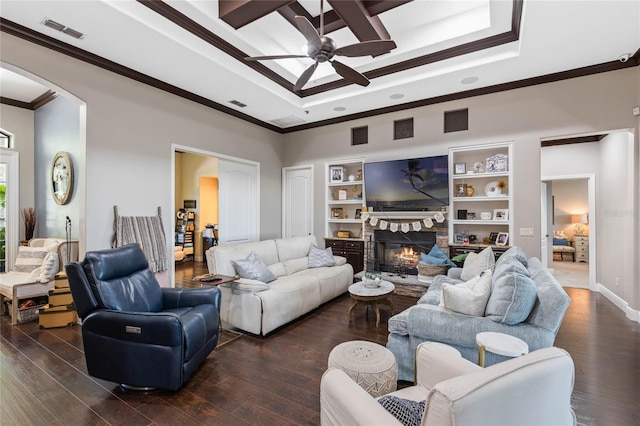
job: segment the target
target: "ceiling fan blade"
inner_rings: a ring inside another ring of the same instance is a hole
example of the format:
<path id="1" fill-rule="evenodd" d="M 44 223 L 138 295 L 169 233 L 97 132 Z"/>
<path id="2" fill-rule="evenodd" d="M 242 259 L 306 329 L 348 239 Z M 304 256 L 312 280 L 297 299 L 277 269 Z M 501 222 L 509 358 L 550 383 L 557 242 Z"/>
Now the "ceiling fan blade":
<path id="1" fill-rule="evenodd" d="M 295 16 L 295 21 L 299 29 L 302 33 L 306 39 L 309 44 L 314 47 L 318 50 L 322 47 L 322 42 L 318 33 L 315 28 L 306 17 L 302 16 Z"/>
<path id="2" fill-rule="evenodd" d="M 331 63 L 333 67 L 339 75 L 352 82 L 362 86 L 368 86 L 370 82 L 366 77 L 354 69 L 348 66 L 337 61 L 333 60 Z"/>
<path id="3" fill-rule="evenodd" d="M 334 53 L 339 56 L 353 57 L 364 56 L 374 56 L 386 53 L 397 47 L 393 40 L 374 40 L 370 41 L 366 41 L 349 45 L 336 49 Z"/>
<path id="4" fill-rule="evenodd" d="M 308 58 L 308 56 L 304 55 L 273 55 L 269 56 L 265 56 L 247 57 L 244 58 L 245 61 L 251 61 L 268 60 L 278 59 L 299 58 Z"/>
<path id="5" fill-rule="evenodd" d="M 299 91 L 309 80 L 315 71 L 318 65 L 318 63 L 316 60 L 310 67 L 306 69 L 296 82 L 294 86 L 294 91 Z"/>

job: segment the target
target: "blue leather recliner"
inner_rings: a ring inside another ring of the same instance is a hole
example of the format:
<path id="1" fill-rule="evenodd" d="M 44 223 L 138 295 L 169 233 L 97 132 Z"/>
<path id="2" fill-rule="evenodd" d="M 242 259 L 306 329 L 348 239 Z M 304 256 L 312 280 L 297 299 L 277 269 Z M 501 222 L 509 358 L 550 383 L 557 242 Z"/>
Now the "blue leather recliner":
<path id="1" fill-rule="evenodd" d="M 77 312 L 82 320 L 82 333 L 86 362 L 89 375 L 130 387 L 178 390 L 217 345 L 219 328 L 220 291 L 215 287 L 191 289 L 161 288 L 149 268 L 144 254 L 137 244 L 130 244 L 115 249 L 87 252 L 83 261 L 67 263 L 65 267 Z"/>

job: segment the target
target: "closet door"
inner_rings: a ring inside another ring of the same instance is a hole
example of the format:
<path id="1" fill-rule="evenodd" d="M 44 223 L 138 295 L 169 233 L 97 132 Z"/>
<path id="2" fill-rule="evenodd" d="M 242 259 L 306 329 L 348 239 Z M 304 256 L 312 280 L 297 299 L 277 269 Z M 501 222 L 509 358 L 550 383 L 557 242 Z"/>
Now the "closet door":
<path id="1" fill-rule="evenodd" d="M 283 167 L 283 238 L 311 235 L 313 232 L 313 166 Z"/>
<path id="2" fill-rule="evenodd" d="M 254 162 L 242 162 L 225 159 L 219 159 L 219 208 L 219 244 L 234 244 L 255 241 L 259 241 L 259 164 Z"/>

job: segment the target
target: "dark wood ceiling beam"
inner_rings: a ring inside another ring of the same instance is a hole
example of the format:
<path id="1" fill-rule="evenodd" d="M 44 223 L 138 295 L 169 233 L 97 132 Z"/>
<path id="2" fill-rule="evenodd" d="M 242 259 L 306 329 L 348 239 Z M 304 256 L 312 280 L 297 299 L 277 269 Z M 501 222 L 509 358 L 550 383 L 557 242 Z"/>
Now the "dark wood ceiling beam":
<path id="1" fill-rule="evenodd" d="M 295 2 L 295 0 L 219 0 L 219 18 L 236 29 L 240 28 L 281 8 Z"/>
<path id="2" fill-rule="evenodd" d="M 347 1 L 337 0 L 327 0 L 333 9 L 347 25 L 359 41 L 380 40 L 387 40 L 391 38 L 388 32 L 380 20 L 377 16 L 371 16 L 360 0 Z"/>

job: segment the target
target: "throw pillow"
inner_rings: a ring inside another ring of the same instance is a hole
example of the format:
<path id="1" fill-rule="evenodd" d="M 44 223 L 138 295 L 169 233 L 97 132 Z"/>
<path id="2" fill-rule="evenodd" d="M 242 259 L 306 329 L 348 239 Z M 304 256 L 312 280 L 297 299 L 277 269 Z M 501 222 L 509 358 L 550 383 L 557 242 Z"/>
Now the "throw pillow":
<path id="1" fill-rule="evenodd" d="M 416 401 L 405 399 L 390 395 L 379 397 L 378 401 L 388 412 L 398 419 L 399 422 L 406 426 L 419 426 L 421 423 L 422 416 L 425 409 L 425 401 Z"/>
<path id="2" fill-rule="evenodd" d="M 553 238 L 553 245 L 556 246 L 566 246 L 568 245 L 568 241 L 567 238 Z"/>
<path id="3" fill-rule="evenodd" d="M 246 259 L 242 260 L 232 261 L 234 267 L 241 278 L 253 279 L 267 283 L 276 279 L 276 277 L 273 273 L 253 250 Z"/>
<path id="4" fill-rule="evenodd" d="M 448 256 L 444 253 L 440 247 L 437 244 L 433 246 L 428 254 L 421 253 L 420 258 L 420 262 L 427 264 L 436 265 L 449 265 L 452 263 Z"/>
<path id="5" fill-rule="evenodd" d="M 335 264 L 331 247 L 329 247 L 323 250 L 312 244 L 310 247 L 308 254 L 308 264 L 309 268 L 313 268 L 334 266 Z"/>
<path id="6" fill-rule="evenodd" d="M 54 278 L 54 277 L 59 271 L 59 261 L 58 254 L 50 252 L 45 256 L 41 268 L 41 274 L 39 278 L 42 283 L 47 282 Z"/>
<path id="7" fill-rule="evenodd" d="M 20 246 L 18 249 L 18 253 L 13 270 L 15 272 L 22 272 L 29 273 L 41 266 L 48 252 L 44 249 L 39 247 L 32 247 Z"/>
<path id="8" fill-rule="evenodd" d="M 443 284 L 443 295 L 444 307 L 448 310 L 468 315 L 479 316 L 484 316 L 487 303 L 491 293 L 492 279 L 492 271 L 488 268 L 478 276 L 466 282 L 457 285 Z"/>
<path id="9" fill-rule="evenodd" d="M 483 271 L 494 268 L 495 263 L 495 259 L 493 251 L 490 246 L 478 253 L 469 253 L 464 263 L 461 278 L 463 281 L 467 281 L 479 275 Z"/>
<path id="10" fill-rule="evenodd" d="M 494 281 L 491 294 L 487 303 L 485 315 L 496 322 L 512 325 L 518 324 L 526 320 L 530 314 L 537 299 L 537 288 L 533 280 L 528 276 L 522 273 L 513 271 L 515 272 L 503 273 Z"/>

